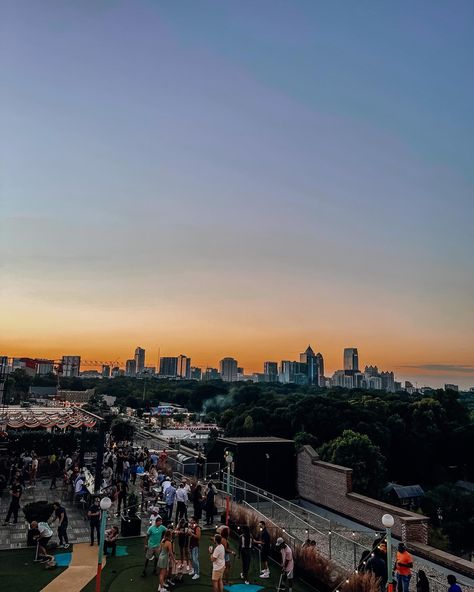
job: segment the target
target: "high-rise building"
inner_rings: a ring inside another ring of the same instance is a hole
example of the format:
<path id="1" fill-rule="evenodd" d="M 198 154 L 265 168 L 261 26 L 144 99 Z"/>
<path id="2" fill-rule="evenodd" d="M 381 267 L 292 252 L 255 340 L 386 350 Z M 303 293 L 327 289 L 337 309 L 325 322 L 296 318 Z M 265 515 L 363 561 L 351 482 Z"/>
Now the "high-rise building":
<path id="1" fill-rule="evenodd" d="M 177 374 L 178 370 L 178 357 L 161 357 L 160 360 L 160 372 L 159 370 L 160 377 L 167 378 L 175 378 L 179 375 Z"/>
<path id="2" fill-rule="evenodd" d="M 46 375 L 51 374 L 54 372 L 54 363 L 52 360 L 42 359 L 36 359 L 36 374 L 42 376 Z"/>
<path id="3" fill-rule="evenodd" d="M 345 371 L 354 373 L 359 371 L 359 367 L 358 352 L 357 348 L 344 348 L 344 369 Z"/>
<path id="4" fill-rule="evenodd" d="M 111 374 L 111 369 L 109 365 L 102 365 L 102 371 L 101 373 L 103 378 L 109 378 Z"/>
<path id="5" fill-rule="evenodd" d="M 191 379 L 194 380 L 201 381 L 202 379 L 202 372 L 201 368 L 197 367 L 191 367 L 191 373 L 190 371 L 191 377 Z"/>
<path id="6" fill-rule="evenodd" d="M 457 392 L 459 392 L 459 386 L 454 384 L 446 384 L 445 383 L 444 388 L 445 391 L 450 390 Z"/>
<path id="7" fill-rule="evenodd" d="M 221 378 L 221 377 L 217 368 L 215 368 L 207 367 L 205 371 L 204 372 L 202 379 L 205 381 L 213 380 L 217 380 Z"/>
<path id="8" fill-rule="evenodd" d="M 278 382 L 278 366 L 277 362 L 267 361 L 264 364 L 264 381 L 272 383 L 274 382 Z"/>
<path id="9" fill-rule="evenodd" d="M 120 376 L 124 371 L 119 368 L 118 366 L 114 366 L 111 371 L 111 376 L 112 378 L 116 378 Z"/>
<path id="10" fill-rule="evenodd" d="M 319 351 L 316 355 L 316 361 L 318 369 L 318 375 L 319 381 L 318 383 L 320 387 L 325 387 L 324 365 L 324 360 L 323 356 Z"/>
<path id="11" fill-rule="evenodd" d="M 238 361 L 230 357 L 226 357 L 221 360 L 219 364 L 220 364 L 220 374 L 223 381 L 230 382 L 237 381 L 238 367 Z"/>
<path id="12" fill-rule="evenodd" d="M 280 362 L 279 382 L 287 384 L 292 383 L 302 385 L 308 384 L 308 373 L 307 364 L 301 362 L 284 360 Z"/>
<path id="13" fill-rule="evenodd" d="M 62 377 L 78 377 L 80 374 L 80 370 L 81 356 L 62 356 L 61 366 L 62 370 Z"/>
<path id="14" fill-rule="evenodd" d="M 130 360 L 126 360 L 125 373 L 126 377 L 135 377 L 137 373 L 136 370 L 136 360 L 134 359 L 128 359 Z"/>
<path id="15" fill-rule="evenodd" d="M 137 347 L 135 351 L 136 374 L 140 374 L 144 369 L 145 365 L 145 350 L 140 347 Z"/>
<path id="16" fill-rule="evenodd" d="M 177 377 L 184 379 L 191 379 L 191 358 L 182 354 L 178 356 L 177 367 Z"/>
<path id="17" fill-rule="evenodd" d="M 319 386 L 320 382 L 319 369 L 318 361 L 316 356 L 310 345 L 309 345 L 305 352 L 300 355 L 300 363 L 305 364 L 307 368 L 307 384 Z"/>

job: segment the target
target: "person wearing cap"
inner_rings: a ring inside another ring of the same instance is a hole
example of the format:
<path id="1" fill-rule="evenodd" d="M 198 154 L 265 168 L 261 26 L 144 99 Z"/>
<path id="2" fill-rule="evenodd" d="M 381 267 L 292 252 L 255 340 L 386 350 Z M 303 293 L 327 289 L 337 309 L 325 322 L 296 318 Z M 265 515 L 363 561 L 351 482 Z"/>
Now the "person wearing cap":
<path id="1" fill-rule="evenodd" d="M 397 553 L 396 555 L 395 570 L 397 582 L 397 589 L 403 592 L 409 592 L 409 586 L 413 564 L 413 559 L 403 543 L 399 543 Z"/>
<path id="2" fill-rule="evenodd" d="M 145 562 L 143 571 L 141 575 L 142 577 L 146 577 L 147 573 L 146 571 L 149 560 L 154 559 L 154 567 L 153 574 L 157 576 L 157 565 L 162 537 L 166 531 L 166 527 L 162 523 L 162 518 L 159 514 L 155 520 L 155 525 L 150 526 L 147 532 L 147 536 L 145 540 Z"/>
<path id="3" fill-rule="evenodd" d="M 276 547 L 280 550 L 282 563 L 281 562 L 282 573 L 288 592 L 292 592 L 293 575 L 294 569 L 294 565 L 293 554 L 291 548 L 287 545 L 282 537 L 278 537 L 276 543 Z"/>

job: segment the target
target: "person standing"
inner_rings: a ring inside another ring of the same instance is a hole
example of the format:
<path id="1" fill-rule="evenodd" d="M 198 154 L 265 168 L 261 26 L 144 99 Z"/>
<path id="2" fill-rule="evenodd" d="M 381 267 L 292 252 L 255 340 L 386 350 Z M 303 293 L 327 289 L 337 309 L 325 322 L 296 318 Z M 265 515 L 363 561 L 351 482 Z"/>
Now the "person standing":
<path id="1" fill-rule="evenodd" d="M 207 525 L 211 525 L 213 524 L 215 508 L 215 501 L 216 489 L 212 481 L 209 481 L 206 492 L 205 500 L 206 522 Z"/>
<path id="2" fill-rule="evenodd" d="M 172 530 L 166 530 L 164 534 L 160 545 L 160 549 L 157 566 L 160 570 L 159 575 L 159 585 L 158 592 L 168 592 L 168 588 L 166 586 L 166 581 L 170 568 L 170 563 L 176 560 L 173 553 L 172 536 Z"/>
<path id="3" fill-rule="evenodd" d="M 249 527 L 245 524 L 242 528 L 242 533 L 239 540 L 239 556 L 242 562 L 242 567 L 241 578 L 244 580 L 245 584 L 249 584 L 249 571 L 251 559 L 251 552 L 252 540 Z"/>
<path id="4" fill-rule="evenodd" d="M 100 503 L 99 498 L 95 498 L 87 513 L 90 523 L 90 546 L 94 546 L 94 531 L 96 532 L 98 545 L 100 542 L 100 514 L 101 516 Z"/>
<path id="5" fill-rule="evenodd" d="M 176 502 L 177 500 L 176 509 L 176 513 L 175 522 L 177 523 L 179 519 L 184 518 L 187 520 L 187 506 L 188 496 L 185 488 L 185 484 L 186 483 L 182 482 L 176 492 Z"/>
<path id="6" fill-rule="evenodd" d="M 205 459 L 202 455 L 200 451 L 196 460 L 196 478 L 199 479 L 204 477 L 204 471 Z"/>
<path id="7" fill-rule="evenodd" d="M 202 519 L 203 498 L 202 489 L 202 485 L 198 483 L 195 488 L 192 494 L 193 508 L 194 516 L 198 521 Z"/>
<path id="8" fill-rule="evenodd" d="M 417 592 L 430 592 L 430 588 L 428 579 L 424 570 L 419 570 L 417 574 L 417 578 L 416 587 Z"/>
<path id="9" fill-rule="evenodd" d="M 197 517 L 193 516 L 190 522 L 190 535 L 189 546 L 191 558 L 192 566 L 192 570 L 190 574 L 194 580 L 199 579 L 200 575 L 199 551 L 199 547 L 201 535 L 201 529 L 199 525 L 199 521 Z"/>
<path id="10" fill-rule="evenodd" d="M 166 509 L 168 520 L 172 521 L 172 516 L 175 498 L 176 496 L 176 489 L 173 482 L 166 480 L 163 483 L 163 498 L 166 504 Z M 165 489 L 165 484 L 168 484 L 166 488 Z"/>
<path id="11" fill-rule="evenodd" d="M 462 592 L 461 588 L 457 582 L 456 576 L 452 574 L 447 575 L 447 580 L 449 585 L 448 592 Z"/>
<path id="12" fill-rule="evenodd" d="M 268 564 L 268 560 L 270 551 L 270 536 L 264 521 L 260 521 L 259 524 L 260 532 L 260 536 L 258 541 L 254 541 L 260 546 L 261 560 L 261 564 L 263 565 L 263 569 L 260 574 L 259 578 L 266 578 L 266 579 L 270 577 L 270 572 Z"/>
<path id="13" fill-rule="evenodd" d="M 282 575 L 284 579 L 286 587 L 288 592 L 292 592 L 293 575 L 294 569 L 294 565 L 293 554 L 291 548 L 287 545 L 282 537 L 278 537 L 276 543 L 276 547 L 280 550 L 281 554 L 281 561 Z"/>
<path id="14" fill-rule="evenodd" d="M 31 463 L 30 476 L 30 484 L 33 486 L 37 485 L 36 484 L 36 480 L 38 469 L 39 462 L 37 457 L 36 454 L 33 454 Z"/>
<path id="15" fill-rule="evenodd" d="M 113 526 L 112 528 L 106 530 L 105 532 L 104 545 L 103 549 L 104 555 L 108 556 L 108 549 L 111 548 L 112 550 L 112 557 L 116 557 L 116 546 L 119 534 L 119 530 L 117 526 Z"/>
<path id="16" fill-rule="evenodd" d="M 58 501 L 53 503 L 55 518 L 54 516 L 53 522 L 58 521 L 58 526 L 57 530 L 59 541 L 59 547 L 65 549 L 69 548 L 69 544 L 67 532 L 68 522 L 67 514 L 65 508 L 61 506 L 60 502 Z"/>
<path id="17" fill-rule="evenodd" d="M 20 506 L 20 500 L 23 490 L 17 479 L 15 478 L 12 483 L 10 490 L 11 499 L 8 511 L 5 519 L 4 526 L 11 522 L 10 521 L 11 516 L 13 515 L 14 523 L 15 525 L 18 521 L 18 513 Z"/>
<path id="18" fill-rule="evenodd" d="M 387 577 L 387 568 L 386 561 L 382 558 L 382 553 L 378 547 L 375 547 L 373 551 L 366 560 L 365 563 L 364 569 L 359 571 L 372 572 L 379 581 L 380 589 L 381 592 L 385 592 L 384 591 L 386 587 Z"/>
<path id="19" fill-rule="evenodd" d="M 397 583 L 397 589 L 402 592 L 409 592 L 409 584 L 410 582 L 413 564 L 413 559 L 411 555 L 408 551 L 404 543 L 399 543 L 396 555 L 395 571 Z"/>
<path id="20" fill-rule="evenodd" d="M 154 559 L 154 567 L 153 574 L 157 576 L 157 565 L 160 549 L 161 540 L 166 530 L 162 523 L 162 518 L 158 515 L 155 521 L 155 525 L 150 526 L 147 532 L 147 536 L 145 540 L 145 562 L 143 571 L 141 575 L 142 577 L 146 577 L 147 573 L 146 571 L 148 564 L 151 559 Z"/>
<path id="21" fill-rule="evenodd" d="M 214 549 L 211 545 L 209 548 L 210 556 L 212 563 L 212 580 L 213 592 L 223 592 L 223 577 L 225 569 L 225 549 L 222 543 L 221 535 L 217 534 L 214 537 L 214 541 L 216 545 Z"/>

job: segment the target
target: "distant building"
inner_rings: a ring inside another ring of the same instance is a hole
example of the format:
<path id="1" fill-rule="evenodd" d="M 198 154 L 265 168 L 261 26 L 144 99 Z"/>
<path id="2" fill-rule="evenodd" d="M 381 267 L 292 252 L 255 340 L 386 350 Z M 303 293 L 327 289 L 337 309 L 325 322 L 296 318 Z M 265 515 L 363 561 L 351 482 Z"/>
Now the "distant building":
<path id="1" fill-rule="evenodd" d="M 271 361 L 265 361 L 264 364 L 264 382 L 270 382 L 268 383 L 278 382 L 278 363 Z M 257 380 L 260 382 L 260 379 Z"/>
<path id="2" fill-rule="evenodd" d="M 145 366 L 145 349 L 140 348 L 142 347 L 137 347 L 135 351 L 135 355 L 136 373 L 139 374 L 144 370 Z"/>
<path id="3" fill-rule="evenodd" d="M 202 372 L 201 368 L 197 367 L 191 367 L 190 374 L 190 378 L 193 380 L 201 381 L 202 379 Z"/>
<path id="4" fill-rule="evenodd" d="M 176 378 L 178 375 L 178 357 L 161 357 L 160 360 L 160 372 L 159 370 L 160 377 L 167 378 Z"/>
<path id="5" fill-rule="evenodd" d="M 308 384 L 308 373 L 307 366 L 305 363 L 294 361 L 282 360 L 280 364 L 279 378 L 279 382 L 286 384 L 292 383 L 300 385 L 304 385 Z"/>
<path id="6" fill-rule="evenodd" d="M 36 359 L 36 375 L 42 376 L 46 375 L 51 374 L 54 372 L 54 363 L 52 360 L 42 359 Z"/>
<path id="7" fill-rule="evenodd" d="M 446 384 L 445 383 L 444 388 L 445 391 L 450 390 L 457 392 L 459 392 L 459 386 L 454 384 Z"/>
<path id="8" fill-rule="evenodd" d="M 83 391 L 65 390 L 58 390 L 57 393 L 56 398 L 61 401 L 66 402 L 79 404 L 83 404 L 88 403 L 91 398 L 95 393 L 95 389 L 88 389 Z"/>
<path id="9" fill-rule="evenodd" d="M 382 389 L 388 392 L 395 392 L 395 385 L 394 374 L 395 373 L 391 372 L 386 371 L 388 372 L 381 372 L 380 375 L 381 380 L 382 384 Z"/>
<path id="10" fill-rule="evenodd" d="M 359 371 L 359 365 L 358 352 L 357 348 L 344 348 L 344 370 L 350 372 L 354 373 Z"/>
<path id="11" fill-rule="evenodd" d="M 111 374 L 111 369 L 109 365 L 102 365 L 102 377 L 105 378 L 110 378 Z"/>
<path id="12" fill-rule="evenodd" d="M 323 356 L 319 351 L 316 355 L 316 360 L 318 368 L 319 384 L 320 388 L 325 386 L 324 365 L 324 360 Z"/>
<path id="13" fill-rule="evenodd" d="M 57 391 L 57 386 L 30 386 L 28 393 L 28 399 L 31 400 L 33 399 L 38 400 L 46 400 L 51 398 L 56 395 Z"/>
<path id="14" fill-rule="evenodd" d="M 81 357 L 79 356 L 63 356 L 61 363 L 61 372 L 63 377 L 77 377 L 80 375 L 80 371 Z"/>
<path id="15" fill-rule="evenodd" d="M 21 358 L 13 358 L 12 363 L 12 371 L 18 370 L 22 370 L 27 375 L 31 377 L 36 375 L 36 371 L 37 363 L 35 359 L 23 357 Z"/>
<path id="16" fill-rule="evenodd" d="M 134 359 L 128 359 L 130 360 L 126 360 L 125 372 L 125 376 L 130 377 L 135 377 L 137 372 L 136 369 L 136 360 Z"/>
<path id="17" fill-rule="evenodd" d="M 155 376 L 156 374 L 156 367 L 154 366 L 145 366 L 142 372 L 142 374 L 143 374 L 147 376 Z"/>
<path id="18" fill-rule="evenodd" d="M 307 384 L 319 386 L 320 383 L 319 368 L 318 360 L 315 354 L 310 345 L 308 347 L 304 353 L 300 354 L 300 363 L 306 365 Z"/>
<path id="19" fill-rule="evenodd" d="M 10 369 L 8 356 L 0 356 L 0 377 L 4 377 L 5 375 L 9 373 Z"/>
<path id="20" fill-rule="evenodd" d="M 371 376 L 367 381 L 367 385 L 369 390 L 382 390 L 382 378 L 379 376 Z"/>
<path id="21" fill-rule="evenodd" d="M 354 388 L 354 378 L 351 374 L 347 374 L 345 370 L 337 370 L 333 375 L 331 382 L 332 387 L 339 387 L 343 388 L 350 389 Z"/>
<path id="22" fill-rule="evenodd" d="M 126 373 L 117 366 L 116 366 L 112 368 L 111 373 L 112 378 L 116 378 L 120 376 L 122 372 L 122 375 Z"/>
<path id="23" fill-rule="evenodd" d="M 230 357 L 226 357 L 221 360 L 219 364 L 220 364 L 220 373 L 222 380 L 228 382 L 232 382 L 237 381 L 238 367 L 238 363 L 235 359 Z"/>
<path id="24" fill-rule="evenodd" d="M 384 491 L 390 502 L 408 509 L 415 511 L 420 507 L 421 500 L 425 495 L 424 491 L 419 484 L 407 486 L 403 486 L 395 483 L 389 483 Z"/>
<path id="25" fill-rule="evenodd" d="M 177 377 L 184 379 L 191 379 L 191 358 L 182 354 L 178 356 L 177 367 Z"/>
<path id="26" fill-rule="evenodd" d="M 207 381 L 212 380 L 217 380 L 221 378 L 221 377 L 217 368 L 213 368 L 209 367 L 205 369 L 205 370 L 201 379 Z"/>
<path id="27" fill-rule="evenodd" d="M 82 378 L 102 378 L 102 373 L 97 370 L 88 370 L 80 372 L 80 376 Z"/>

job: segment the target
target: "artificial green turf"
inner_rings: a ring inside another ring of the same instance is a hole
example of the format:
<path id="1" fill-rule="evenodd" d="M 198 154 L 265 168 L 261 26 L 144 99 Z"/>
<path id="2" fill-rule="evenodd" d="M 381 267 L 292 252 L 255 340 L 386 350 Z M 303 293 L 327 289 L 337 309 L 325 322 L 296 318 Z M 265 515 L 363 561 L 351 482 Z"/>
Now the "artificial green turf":
<path id="1" fill-rule="evenodd" d="M 15 592 L 17 591 L 26 592 L 39 592 L 50 582 L 62 572 L 66 568 L 56 568 L 53 570 L 46 570 L 43 564 L 34 561 L 36 546 L 30 548 L 14 550 L 4 550 L 0 552 L 0 590 Z"/>
<path id="2" fill-rule="evenodd" d="M 129 555 L 122 557 L 107 557 L 107 564 L 102 573 L 102 592 L 128 592 L 132 590 L 138 592 L 156 592 L 158 588 L 158 577 L 151 575 L 153 566 L 151 561 L 148 566 L 148 576 L 144 578 L 140 577 L 144 563 L 144 538 L 120 540 L 119 544 L 127 546 Z M 208 552 L 208 547 L 210 543 L 210 534 L 204 532 L 201 540 L 200 551 L 200 579 L 192 580 L 190 576 L 184 576 L 184 581 L 171 588 L 181 592 L 200 592 L 209 591 L 211 587 L 211 564 Z M 276 592 L 280 573 L 278 566 L 270 564 L 271 577 L 267 579 L 259 579 L 259 572 L 258 554 L 256 552 L 252 559 L 249 577 L 252 584 L 258 584 L 265 588 L 260 592 Z M 232 562 L 230 584 L 244 583 L 240 578 L 241 562 L 237 557 L 231 556 Z M 294 592 L 310 592 L 310 589 L 296 580 L 293 587 Z M 95 581 L 91 581 L 81 592 L 95 592 Z"/>

